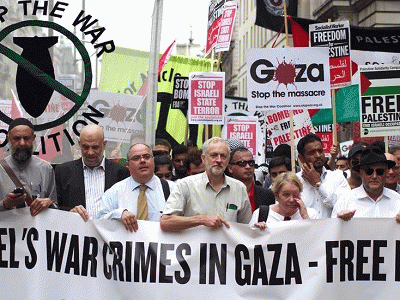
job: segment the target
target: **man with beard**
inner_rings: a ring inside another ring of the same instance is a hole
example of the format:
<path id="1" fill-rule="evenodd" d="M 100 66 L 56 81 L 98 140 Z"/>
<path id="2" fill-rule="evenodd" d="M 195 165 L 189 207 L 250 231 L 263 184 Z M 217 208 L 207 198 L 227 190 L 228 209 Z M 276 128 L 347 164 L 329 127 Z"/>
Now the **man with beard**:
<path id="1" fill-rule="evenodd" d="M 324 167 L 325 159 L 321 140 L 316 134 L 308 134 L 299 140 L 297 147 L 299 160 L 302 162 L 302 170 L 297 174 L 304 187 L 301 194 L 301 198 L 306 206 L 314 209 L 317 211 L 319 220 L 320 219 L 330 218 L 333 207 L 340 196 L 348 191 L 348 185 L 342 171 L 338 170 L 332 171 L 328 170 Z"/>
<path id="2" fill-rule="evenodd" d="M 387 177 L 388 169 L 396 166 L 395 162 L 391 160 L 387 160 L 384 154 L 379 148 L 371 147 L 367 147 L 362 153 L 360 164 L 354 168 L 360 172 L 362 182 L 361 186 L 352 190 L 347 194 L 342 196 L 335 205 L 332 213 L 332 217 L 342 218 L 344 220 L 349 220 L 353 217 L 376 218 L 387 218 L 394 217 L 398 223 L 400 220 L 400 195 L 396 192 L 385 187 L 385 182 Z"/>
<path id="3" fill-rule="evenodd" d="M 34 134 L 33 125 L 29 120 L 22 118 L 17 118 L 10 123 L 7 138 L 11 145 L 11 156 L 6 157 L 5 160 L 24 187 L 21 192 L 17 191 L 14 183 L 2 167 L 0 169 L 0 176 L 1 180 L 0 189 L 0 210 L 9 210 L 18 207 L 23 207 L 28 198 L 28 193 L 33 201 L 30 205 L 30 210 L 32 217 L 49 207 L 56 207 L 56 191 L 54 173 L 53 169 L 49 163 L 39 158 L 32 156 L 34 143 L 36 135 Z"/>
<path id="4" fill-rule="evenodd" d="M 250 202 L 249 202 L 245 185 L 241 182 L 237 180 L 224 175 L 224 173 L 229 161 L 229 147 L 226 141 L 218 137 L 213 137 L 204 143 L 203 148 L 202 159 L 206 168 L 205 172 L 182 179 L 177 182 L 177 186 L 168 199 L 160 224 L 162 230 L 169 231 L 178 231 L 202 225 L 212 228 L 218 228 L 224 225 L 229 228 L 229 222 L 249 223 L 252 214 Z"/>
<path id="5" fill-rule="evenodd" d="M 109 189 L 114 184 L 130 176 L 128 168 L 104 157 L 104 151 L 106 144 L 103 131 L 99 125 L 91 124 L 86 126 L 81 130 L 80 137 L 78 142 L 81 149 L 82 157 L 76 160 L 58 165 L 55 169 L 55 174 L 57 190 L 57 198 L 60 209 L 78 213 L 86 222 L 89 218 L 93 218 L 100 210 L 101 199 L 105 191 Z"/>
<path id="6" fill-rule="evenodd" d="M 153 153 L 149 146 L 145 144 L 139 143 L 131 146 L 128 152 L 127 161 L 131 176 L 113 185 L 110 189 L 106 191 L 102 199 L 101 208 L 96 218 L 99 219 L 120 219 L 128 231 L 138 231 L 138 220 L 159 221 L 164 210 L 165 202 L 167 197 L 166 193 L 174 189 L 175 183 L 160 178 L 154 174 L 155 167 Z"/>

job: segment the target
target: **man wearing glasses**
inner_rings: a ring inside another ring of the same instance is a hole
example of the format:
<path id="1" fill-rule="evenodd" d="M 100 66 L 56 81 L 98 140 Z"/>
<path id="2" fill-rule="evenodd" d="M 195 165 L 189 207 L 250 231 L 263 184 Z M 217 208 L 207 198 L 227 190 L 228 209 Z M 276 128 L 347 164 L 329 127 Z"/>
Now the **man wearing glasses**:
<path id="1" fill-rule="evenodd" d="M 250 204 L 244 184 L 237 180 L 223 174 L 229 162 L 229 147 L 226 141 L 218 137 L 214 137 L 204 142 L 203 149 L 202 159 L 205 165 L 206 171 L 196 175 L 189 176 L 177 181 L 177 186 L 168 199 L 165 210 L 160 223 L 161 229 L 167 231 L 179 231 L 202 225 L 212 228 L 218 228 L 222 226 L 230 227 L 229 222 L 237 222 L 246 224 L 250 221 L 252 213 Z"/>
<path id="2" fill-rule="evenodd" d="M 275 199 L 273 193 L 270 189 L 265 189 L 260 186 L 256 185 L 254 179 L 255 161 L 252 154 L 248 149 L 244 147 L 240 147 L 233 150 L 230 155 L 231 155 L 230 161 L 228 167 L 229 172 L 232 177 L 244 183 L 246 187 L 249 199 L 253 212 L 261 205 L 268 205 L 275 204 Z"/>
<path id="3" fill-rule="evenodd" d="M 342 196 L 335 205 L 332 213 L 332 217 L 342 218 L 344 220 L 349 220 L 353 217 L 386 218 L 395 217 L 397 221 L 400 221 L 400 195 L 394 191 L 384 187 L 387 175 L 389 169 L 395 166 L 395 162 L 386 159 L 385 155 L 380 149 L 373 147 L 367 147 L 362 153 L 359 165 L 353 168 L 359 170 L 362 181 L 362 185 L 352 190 L 347 194 Z"/>
<path id="4" fill-rule="evenodd" d="M 167 183 L 170 191 L 174 189 L 175 183 L 168 181 L 163 182 L 154 174 L 155 166 L 152 151 L 148 145 L 139 143 L 131 146 L 128 152 L 127 159 L 127 163 L 131 176 L 113 185 L 104 195 L 102 200 L 101 209 L 96 219 L 118 219 L 122 221 L 126 229 L 130 231 L 138 231 L 138 220 L 142 220 L 159 221 L 164 209 L 166 196 L 163 184 Z"/>

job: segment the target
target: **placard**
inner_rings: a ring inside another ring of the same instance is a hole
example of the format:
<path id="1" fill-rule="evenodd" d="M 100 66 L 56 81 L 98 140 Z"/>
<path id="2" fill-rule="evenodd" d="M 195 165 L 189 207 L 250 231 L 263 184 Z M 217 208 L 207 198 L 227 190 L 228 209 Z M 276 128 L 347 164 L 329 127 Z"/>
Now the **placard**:
<path id="1" fill-rule="evenodd" d="M 210 72 L 198 73 L 189 73 L 189 108 L 188 112 L 189 124 L 215 124 L 224 125 L 224 106 L 225 84 L 225 72 Z"/>
<path id="2" fill-rule="evenodd" d="M 313 109 L 330 108 L 331 106 L 329 64 L 329 48 L 321 47 L 307 48 L 253 49 L 248 49 L 247 74 L 248 98 L 250 111 L 263 110 L 278 110 Z"/>
<path id="3" fill-rule="evenodd" d="M 313 47 L 317 46 L 329 48 L 329 57 L 330 78 L 331 88 L 335 89 L 341 87 L 351 85 L 351 75 L 350 38 L 350 26 L 349 21 L 343 21 L 326 23 L 310 24 L 309 28 L 310 38 L 310 46 Z"/>
<path id="4" fill-rule="evenodd" d="M 249 116 L 247 117 L 226 117 L 226 123 L 225 138 L 232 139 L 237 139 L 243 142 L 244 146 L 252 153 L 253 157 L 257 157 L 257 144 L 259 128 L 258 117 Z"/>
<path id="5" fill-rule="evenodd" d="M 400 130 L 400 65 L 389 65 L 367 66 L 359 66 L 360 74 L 360 133 L 361 137 L 368 137 L 391 136 L 395 132 Z"/>

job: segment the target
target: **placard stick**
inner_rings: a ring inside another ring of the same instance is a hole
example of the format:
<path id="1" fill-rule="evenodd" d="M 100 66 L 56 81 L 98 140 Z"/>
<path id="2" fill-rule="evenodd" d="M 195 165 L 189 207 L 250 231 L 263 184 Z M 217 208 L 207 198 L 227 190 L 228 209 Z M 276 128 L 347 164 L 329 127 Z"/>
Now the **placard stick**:
<path id="1" fill-rule="evenodd" d="M 337 127 L 337 123 L 336 104 L 336 95 L 337 89 L 333 89 L 332 91 L 331 89 L 331 95 L 332 113 L 333 125 L 332 132 L 333 144 L 336 145 L 337 143 L 337 133 L 336 129 Z"/>
<path id="2" fill-rule="evenodd" d="M 294 139 L 294 128 L 293 111 L 289 110 L 290 131 L 290 140 L 291 154 L 291 158 L 292 172 L 295 173 L 295 158 Z M 288 26 L 287 17 L 287 10 L 286 1 L 284 1 L 284 14 L 285 34 L 285 45 L 287 49 L 289 46 Z"/>
<path id="3" fill-rule="evenodd" d="M 385 152 L 388 153 L 389 149 L 388 136 L 384 136 L 385 148 Z"/>

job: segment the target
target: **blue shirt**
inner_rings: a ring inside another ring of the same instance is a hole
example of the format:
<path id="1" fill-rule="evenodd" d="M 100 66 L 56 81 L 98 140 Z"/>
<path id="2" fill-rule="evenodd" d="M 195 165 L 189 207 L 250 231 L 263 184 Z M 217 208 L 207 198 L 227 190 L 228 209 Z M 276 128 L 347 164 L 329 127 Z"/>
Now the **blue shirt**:
<path id="1" fill-rule="evenodd" d="M 124 210 L 127 210 L 137 216 L 137 202 L 140 190 L 140 183 L 136 182 L 131 176 L 117 183 L 107 190 L 103 196 L 100 210 L 95 219 L 120 219 Z M 148 221 L 159 221 L 163 213 L 165 205 L 165 198 L 160 180 L 155 174 L 145 185 L 148 187 L 145 192 L 148 204 Z M 175 185 L 176 184 L 167 180 L 171 193 Z"/>

